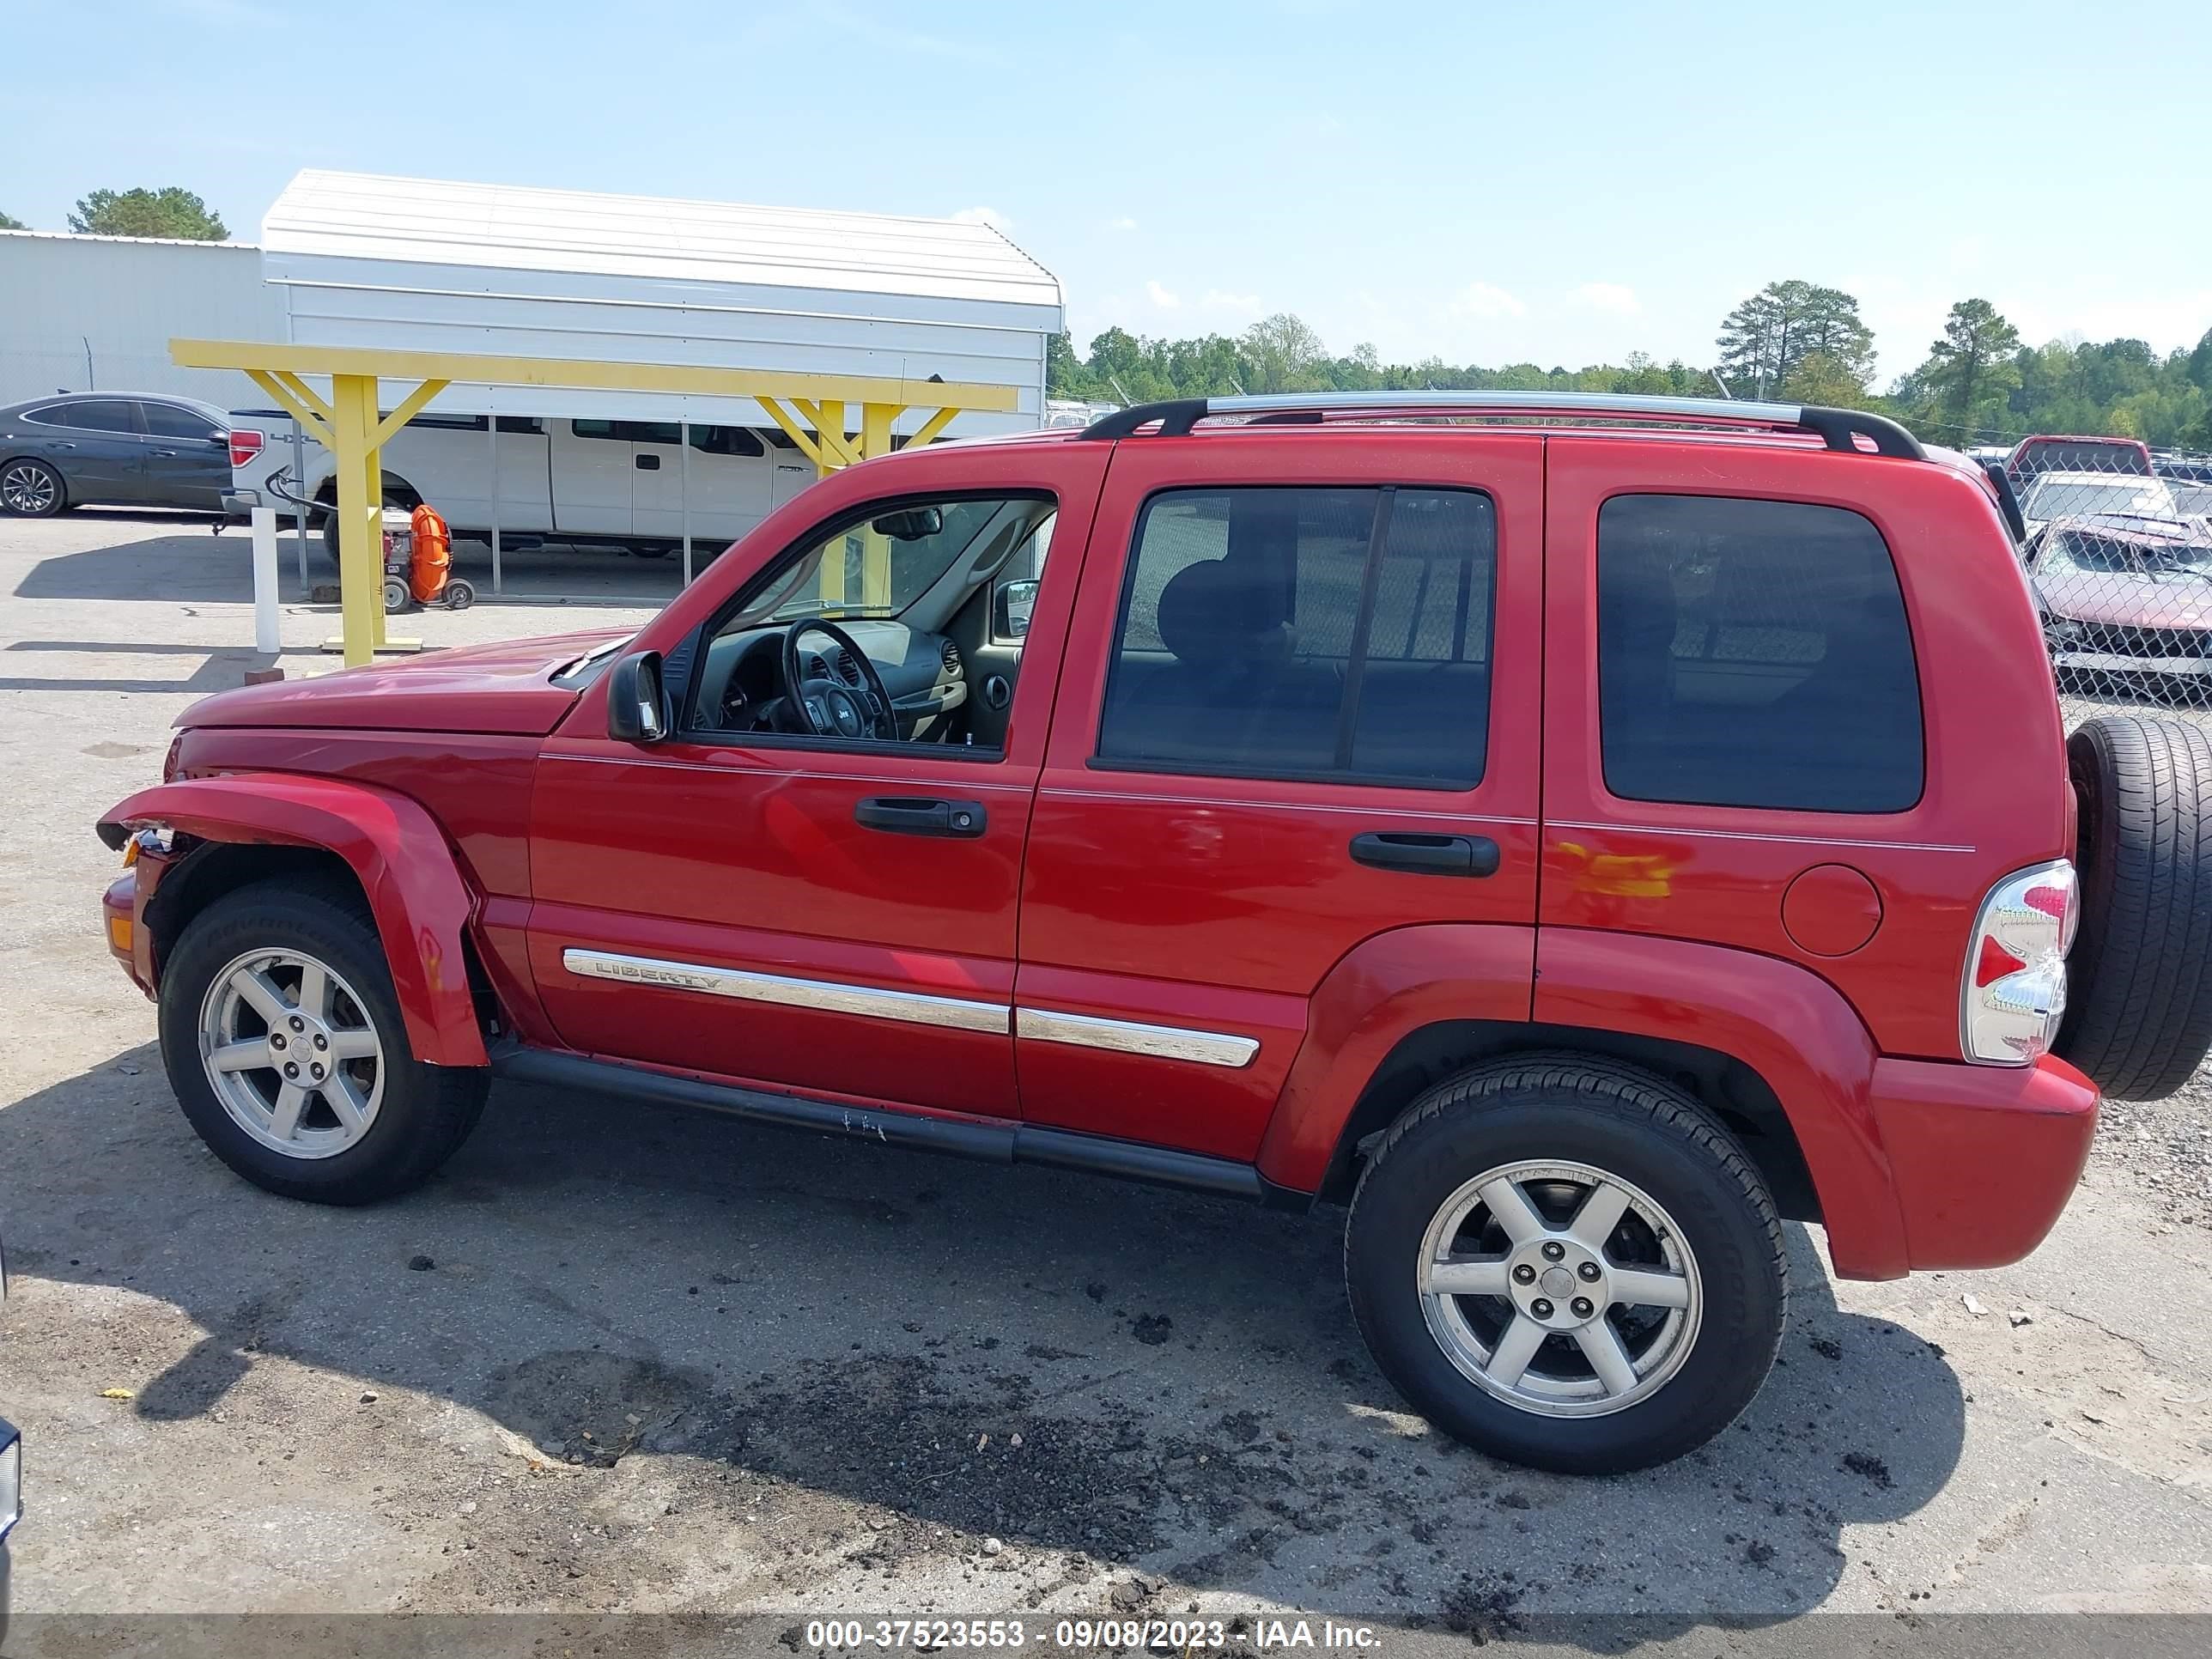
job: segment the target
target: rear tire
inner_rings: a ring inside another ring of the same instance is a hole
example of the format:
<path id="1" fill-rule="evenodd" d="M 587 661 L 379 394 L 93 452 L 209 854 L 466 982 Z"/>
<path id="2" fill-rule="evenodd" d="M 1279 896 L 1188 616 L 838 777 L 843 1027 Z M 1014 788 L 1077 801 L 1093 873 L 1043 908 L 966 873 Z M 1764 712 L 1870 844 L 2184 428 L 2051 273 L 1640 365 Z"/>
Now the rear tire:
<path id="1" fill-rule="evenodd" d="M 421 1184 L 461 1146 L 479 1120 L 489 1089 L 486 1070 L 434 1066 L 414 1060 L 375 927 L 358 896 L 338 886 L 269 881 L 236 889 L 191 920 L 171 952 L 162 975 L 158 1018 L 164 1066 L 185 1115 L 207 1146 L 236 1173 L 275 1194 L 329 1204 L 360 1205 L 392 1197 Z M 289 1085 L 283 1065 L 301 1067 Z M 319 1085 L 305 1069 L 323 1065 Z"/>
<path id="2" fill-rule="evenodd" d="M 2079 805 L 2077 848 L 2082 919 L 2069 963 L 2069 1005 L 2054 1050 L 2118 1099 L 2162 1099 L 2188 1081 L 2212 1047 L 2212 738 L 2192 721 L 2109 715 L 2087 721 L 2068 742 L 2069 766 Z"/>
<path id="3" fill-rule="evenodd" d="M 1488 1455 L 1534 1468 L 1573 1474 L 1614 1474 L 1668 1462 L 1724 1430 L 1757 1393 L 1778 1352 L 1786 1310 L 1787 1278 L 1780 1224 L 1766 1187 L 1740 1147 L 1684 1093 L 1639 1069 L 1585 1054 L 1515 1055 L 1465 1071 L 1421 1096 L 1389 1132 L 1360 1179 L 1346 1231 L 1346 1270 L 1353 1314 L 1378 1365 L 1411 1403 L 1439 1428 Z"/>

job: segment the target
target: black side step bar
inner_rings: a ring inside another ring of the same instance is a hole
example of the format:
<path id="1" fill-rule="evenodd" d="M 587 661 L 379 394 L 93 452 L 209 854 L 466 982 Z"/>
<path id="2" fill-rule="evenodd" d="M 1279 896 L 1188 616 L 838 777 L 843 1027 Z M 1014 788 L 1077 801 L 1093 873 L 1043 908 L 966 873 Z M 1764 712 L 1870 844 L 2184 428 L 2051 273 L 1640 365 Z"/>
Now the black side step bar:
<path id="1" fill-rule="evenodd" d="M 763 1123 L 854 1137 L 886 1145 L 1001 1164 L 1023 1163 L 1101 1174 L 1302 1210 L 1310 1206 L 1312 1195 L 1275 1186 L 1249 1164 L 1064 1130 L 1024 1124 L 969 1121 L 848 1107 L 788 1094 L 664 1073 L 609 1060 L 525 1047 L 511 1042 L 493 1047 L 490 1069 L 500 1079 L 708 1110 Z"/>

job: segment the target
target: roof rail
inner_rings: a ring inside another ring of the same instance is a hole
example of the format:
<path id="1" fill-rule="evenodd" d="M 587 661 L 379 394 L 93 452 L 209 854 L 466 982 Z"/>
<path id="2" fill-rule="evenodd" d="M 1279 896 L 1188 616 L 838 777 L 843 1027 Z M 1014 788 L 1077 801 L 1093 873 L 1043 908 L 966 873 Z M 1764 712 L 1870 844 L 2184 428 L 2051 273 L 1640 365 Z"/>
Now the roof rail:
<path id="1" fill-rule="evenodd" d="M 1187 436 L 1200 419 L 1241 416 L 1251 424 L 1317 424 L 1334 416 L 1520 416 L 1549 418 L 1579 416 L 1592 419 L 1800 431 L 1818 434 L 1831 450 L 1855 453 L 1863 436 L 1882 455 L 1924 460 L 1926 453 L 1912 434 L 1892 419 L 1863 411 L 1751 401 L 1611 393 L 1492 391 L 1364 392 L 1328 392 L 1178 399 L 1136 405 L 1105 416 L 1085 429 L 1086 438 L 1121 439 L 1157 423 L 1160 436 Z"/>

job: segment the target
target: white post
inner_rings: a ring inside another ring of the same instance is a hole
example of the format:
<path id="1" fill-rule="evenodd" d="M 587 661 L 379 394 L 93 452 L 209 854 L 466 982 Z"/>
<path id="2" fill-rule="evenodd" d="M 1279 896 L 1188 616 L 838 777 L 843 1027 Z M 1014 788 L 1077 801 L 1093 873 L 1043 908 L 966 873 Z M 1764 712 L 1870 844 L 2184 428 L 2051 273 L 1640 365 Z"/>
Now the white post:
<path id="1" fill-rule="evenodd" d="M 501 479 L 499 457 L 497 414 L 487 415 L 490 448 L 492 591 L 495 594 L 501 592 L 502 562 L 501 519 Z"/>
<path id="2" fill-rule="evenodd" d="M 256 506 L 250 510 L 252 576 L 255 612 L 255 649 L 264 657 L 281 653 L 278 604 L 278 570 L 275 510 L 268 506 Z"/>
<path id="3" fill-rule="evenodd" d="M 683 544 L 683 585 L 687 590 L 693 578 L 692 548 L 689 488 L 690 425 L 688 419 L 679 422 L 680 453 L 679 466 L 679 489 L 681 500 Z"/>

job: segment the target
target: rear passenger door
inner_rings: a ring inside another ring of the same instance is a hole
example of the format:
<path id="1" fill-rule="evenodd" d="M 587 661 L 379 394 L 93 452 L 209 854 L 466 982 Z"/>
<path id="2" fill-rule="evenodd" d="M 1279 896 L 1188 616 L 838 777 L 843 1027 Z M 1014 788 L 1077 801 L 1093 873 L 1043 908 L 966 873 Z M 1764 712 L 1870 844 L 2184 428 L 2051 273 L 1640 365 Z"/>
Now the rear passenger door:
<path id="1" fill-rule="evenodd" d="M 1560 437 L 1549 441 L 1543 880 L 1535 1018 L 1583 1024 L 1562 953 L 1586 952 L 1596 933 L 1680 938 L 1800 963 L 1835 983 L 1864 1012 L 1955 953 L 1962 921 L 1943 907 L 1975 849 L 1957 842 L 1961 802 L 1929 763 L 1913 634 L 1893 551 L 1932 520 L 1868 505 L 1869 482 L 1901 462 L 1786 447 Z M 1956 999 L 1946 995 L 1916 1016 L 1933 1042 L 1955 1042 Z"/>
<path id="2" fill-rule="evenodd" d="M 149 399 L 138 406 L 148 433 L 146 487 L 149 499 L 167 505 L 218 510 L 232 483 L 227 434 L 194 410 Z"/>
<path id="3" fill-rule="evenodd" d="M 1541 542 L 1541 439 L 1524 434 L 1287 429 L 1133 438 L 1119 444 L 1086 551 L 1025 860 L 1015 1000 L 1018 1073 L 1025 1121 L 1250 1160 L 1307 1029 L 1310 999 L 1333 968 L 1364 940 L 1399 927 L 1438 922 L 1505 925 L 1523 952 L 1535 910 Z M 1527 1018 L 1524 973 L 1471 1018 Z"/>
<path id="4" fill-rule="evenodd" d="M 599 419 L 577 419 L 553 423 L 552 484 L 554 524 L 556 531 L 590 534 L 619 535 L 634 532 L 638 449 L 631 435 L 637 423 Z"/>

